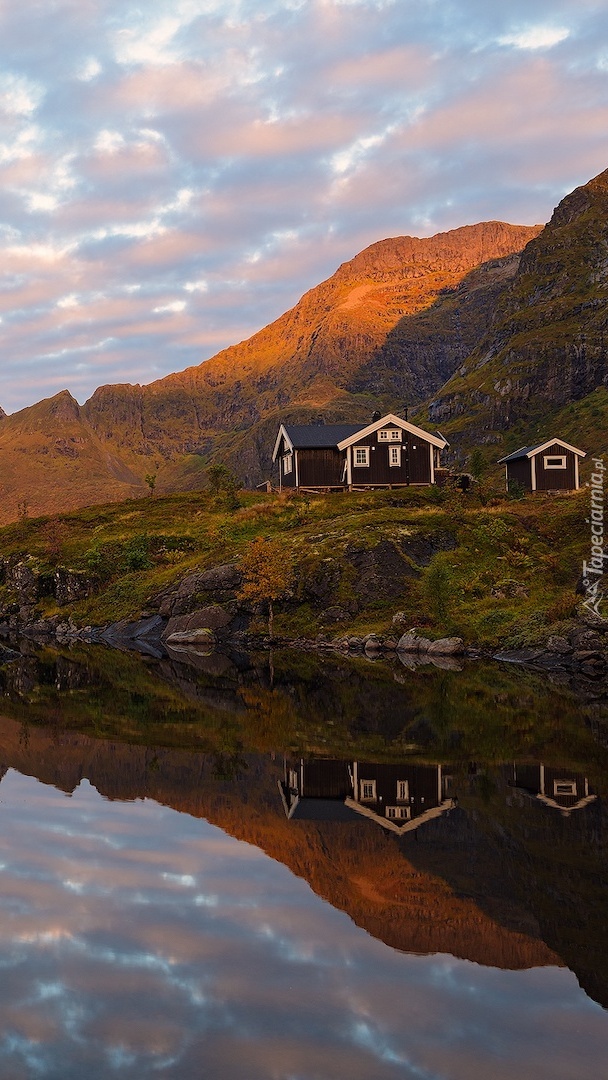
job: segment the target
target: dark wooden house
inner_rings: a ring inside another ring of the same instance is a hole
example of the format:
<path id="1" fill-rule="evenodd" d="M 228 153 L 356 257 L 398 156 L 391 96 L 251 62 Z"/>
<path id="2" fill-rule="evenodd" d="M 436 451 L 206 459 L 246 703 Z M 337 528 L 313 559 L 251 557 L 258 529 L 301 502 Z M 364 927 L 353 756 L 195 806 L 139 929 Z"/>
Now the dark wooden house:
<path id="1" fill-rule="evenodd" d="M 433 484 L 441 450 L 448 444 L 442 436 L 431 434 L 391 413 L 366 425 L 341 424 L 299 425 L 281 424 L 275 444 L 273 458 L 279 467 L 279 486 L 306 490 L 375 488 Z"/>
<path id="2" fill-rule="evenodd" d="M 569 770 L 539 763 L 535 764 L 514 765 L 509 783 L 512 787 L 517 788 L 547 806 L 559 811 L 564 816 L 568 816 L 574 811 L 582 809 L 596 800 L 597 796 L 591 789 L 587 778 L 582 774 Z"/>
<path id="3" fill-rule="evenodd" d="M 532 447 L 523 447 L 499 460 L 499 464 L 505 464 L 507 492 L 516 484 L 521 485 L 524 490 L 534 492 L 575 491 L 580 487 L 579 472 L 579 459 L 586 457 L 586 453 L 559 439 L 552 439 Z"/>

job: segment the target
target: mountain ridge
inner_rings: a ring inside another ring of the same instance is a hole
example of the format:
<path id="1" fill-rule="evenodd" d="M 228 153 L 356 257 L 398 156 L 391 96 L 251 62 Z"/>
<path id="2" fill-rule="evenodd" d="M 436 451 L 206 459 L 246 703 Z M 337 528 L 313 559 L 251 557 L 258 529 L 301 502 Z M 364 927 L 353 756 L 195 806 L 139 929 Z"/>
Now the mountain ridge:
<path id="1" fill-rule="evenodd" d="M 25 500 L 33 513 L 48 513 L 145 492 L 144 475 L 157 473 L 159 491 L 201 485 L 205 461 L 216 451 L 230 463 L 245 484 L 253 484 L 268 475 L 273 428 L 278 417 L 365 420 L 376 407 L 399 408 L 420 403 L 439 388 L 470 352 L 492 309 L 496 293 L 515 272 L 520 250 L 542 227 L 490 222 L 466 226 L 428 238 L 400 237 L 379 241 L 340 266 L 333 276 L 307 292 L 295 306 L 252 337 L 217 354 L 209 360 L 146 385 L 116 384 L 99 387 L 81 407 L 67 391 L 2 420 L 0 428 L 0 521 L 13 519 Z M 401 338 L 411 320 L 418 320 L 405 347 Z M 72 451 L 72 466 L 66 466 L 66 451 Z M 87 460 L 91 476 L 85 477 Z"/>

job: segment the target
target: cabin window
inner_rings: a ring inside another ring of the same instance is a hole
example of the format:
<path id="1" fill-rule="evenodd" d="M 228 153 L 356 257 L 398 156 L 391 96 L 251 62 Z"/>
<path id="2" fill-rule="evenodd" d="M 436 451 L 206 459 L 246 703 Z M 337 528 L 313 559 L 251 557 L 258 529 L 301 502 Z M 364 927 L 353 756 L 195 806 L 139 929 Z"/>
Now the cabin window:
<path id="1" fill-rule="evenodd" d="M 397 428 L 391 428 L 389 429 L 381 429 L 378 434 L 379 441 L 388 442 L 401 442 L 402 434 L 401 429 Z"/>
<path id="2" fill-rule="evenodd" d="M 369 447 L 361 447 L 357 446 L 354 450 L 354 458 L 353 465 L 360 467 L 369 467 Z"/>
<path id="3" fill-rule="evenodd" d="M 397 794 L 396 796 L 398 801 L 409 801 L 409 782 L 406 780 L 397 780 Z"/>
<path id="4" fill-rule="evenodd" d="M 389 467 L 400 467 L 401 463 L 401 446 L 389 446 Z"/>
<path id="5" fill-rule="evenodd" d="M 409 820 L 411 816 L 411 812 L 409 806 L 386 806 L 386 816 L 388 819 Z"/>
<path id="6" fill-rule="evenodd" d="M 290 452 L 283 457 L 283 472 L 285 476 L 291 473 L 293 469 L 293 456 Z"/>
<path id="7" fill-rule="evenodd" d="M 376 801 L 376 780 L 360 780 L 360 801 Z"/>
<path id="8" fill-rule="evenodd" d="M 576 781 L 572 780 L 555 780 L 553 785 L 554 791 L 554 796 L 576 796 L 577 792 L 576 787 Z"/>
<path id="9" fill-rule="evenodd" d="M 565 470 L 567 467 L 565 454 L 562 456 L 544 456 L 543 461 L 544 467 L 547 471 L 553 469 L 560 470 Z"/>

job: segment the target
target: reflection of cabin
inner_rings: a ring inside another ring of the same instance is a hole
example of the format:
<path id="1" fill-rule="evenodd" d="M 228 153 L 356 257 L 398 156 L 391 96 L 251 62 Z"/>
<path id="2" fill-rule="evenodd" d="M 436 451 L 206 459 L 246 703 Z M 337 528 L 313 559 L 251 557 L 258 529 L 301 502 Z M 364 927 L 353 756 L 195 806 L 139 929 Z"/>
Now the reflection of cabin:
<path id="1" fill-rule="evenodd" d="M 582 774 L 541 764 L 514 765 L 509 785 L 515 787 L 548 806 L 560 811 L 563 816 L 569 816 L 573 811 L 581 809 L 597 799 L 597 795 L 590 790 L 588 780 Z"/>
<path id="2" fill-rule="evenodd" d="M 280 487 L 304 490 L 373 488 L 435 484 L 435 470 L 440 466 L 439 454 L 448 443 L 442 436 L 431 434 L 391 413 L 367 425 L 335 424 L 300 425 L 281 424 L 273 450 L 273 461 L 278 462 Z"/>
<path id="3" fill-rule="evenodd" d="M 450 778 L 443 775 L 441 767 L 390 763 L 348 762 L 326 759 L 285 759 L 284 780 L 279 785 L 285 811 L 288 818 L 335 820 L 355 820 L 358 814 L 371 819 L 386 829 L 401 834 L 412 830 L 453 806 L 453 800 L 448 794 Z"/>
<path id="4" fill-rule="evenodd" d="M 523 447 L 509 455 L 500 459 L 498 463 L 505 465 L 507 491 L 518 483 L 524 490 L 533 492 L 538 491 L 547 492 L 576 490 L 580 487 L 579 476 L 579 459 L 587 456 L 584 452 L 559 439 L 553 439 L 531 447 Z"/>

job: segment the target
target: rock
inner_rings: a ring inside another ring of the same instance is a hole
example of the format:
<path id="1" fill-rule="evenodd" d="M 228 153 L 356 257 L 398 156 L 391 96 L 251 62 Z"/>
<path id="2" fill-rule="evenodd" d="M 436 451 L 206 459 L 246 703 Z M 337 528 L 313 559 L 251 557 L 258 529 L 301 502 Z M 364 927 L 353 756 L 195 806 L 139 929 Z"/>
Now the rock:
<path id="1" fill-rule="evenodd" d="M 178 640 L 175 635 L 190 634 L 198 630 L 215 631 L 220 631 L 228 626 L 232 620 L 232 614 L 219 605 L 212 605 L 199 609 L 188 615 L 175 616 L 170 618 L 162 634 L 163 640 Z M 194 640 L 196 638 L 180 637 L 179 640 Z"/>
<path id="2" fill-rule="evenodd" d="M 357 636 L 353 636 L 348 638 L 348 645 L 349 649 L 357 651 L 362 650 L 364 645 L 364 638 Z"/>
<path id="3" fill-rule="evenodd" d="M 7 565 L 5 575 L 5 580 L 7 587 L 17 593 L 21 604 L 28 603 L 35 603 L 38 597 L 39 575 L 34 569 L 30 560 L 26 560 Z"/>
<path id="4" fill-rule="evenodd" d="M 223 564 L 218 566 L 211 568 L 198 575 L 198 590 L 217 591 L 233 591 L 241 587 L 242 581 L 242 574 L 236 565 L 232 564 Z"/>
<path id="5" fill-rule="evenodd" d="M 324 613 L 324 619 L 331 622 L 341 622 L 346 621 L 350 618 L 350 613 L 342 607 L 335 605 L 337 606 L 328 607 Z"/>
<path id="6" fill-rule="evenodd" d="M 602 648 L 604 644 L 603 638 L 597 633 L 591 629 L 577 628 L 568 634 L 568 640 L 571 645 L 578 649 L 589 649 L 593 650 Z"/>
<path id="7" fill-rule="evenodd" d="M 427 536 L 415 535 L 401 541 L 400 546 L 404 554 L 419 566 L 428 566 L 435 554 L 441 551 L 446 551 L 455 549 L 457 545 L 456 538 L 453 534 L 438 532 Z"/>
<path id="8" fill-rule="evenodd" d="M 413 630 L 401 636 L 397 644 L 397 652 L 427 652 L 431 645 L 431 640 L 424 637 L 419 637 Z"/>
<path id="9" fill-rule="evenodd" d="M 577 616 L 585 625 L 602 633 L 608 633 L 608 619 L 601 616 L 594 612 L 591 608 L 587 607 L 582 603 L 577 609 Z"/>
<path id="10" fill-rule="evenodd" d="M 411 618 L 404 612 L 398 612 L 392 617 L 391 626 L 393 630 L 401 635 L 406 632 L 411 622 Z"/>
<path id="11" fill-rule="evenodd" d="M 88 597 L 93 591 L 94 585 L 93 580 L 85 573 L 60 567 L 55 570 L 53 577 L 54 581 L 54 594 L 59 607 Z"/>
<path id="12" fill-rule="evenodd" d="M 396 651 L 398 642 L 397 643 L 397 639 L 391 638 L 386 638 L 383 643 L 383 647 L 385 651 Z"/>
<path id="13" fill-rule="evenodd" d="M 548 638 L 546 645 L 546 647 L 549 651 L 563 655 L 567 655 L 573 652 L 573 647 L 566 638 L 558 635 L 553 635 Z"/>
<path id="14" fill-rule="evenodd" d="M 185 629 L 181 631 L 175 631 L 167 636 L 165 640 L 168 645 L 174 646 L 185 643 L 194 644 L 200 646 L 205 644 L 211 649 L 215 644 L 215 636 L 211 630 L 207 628 L 201 627 L 199 628 Z"/>
<path id="15" fill-rule="evenodd" d="M 382 651 L 383 642 L 376 634 L 369 634 L 364 640 L 364 650 L 366 654 L 377 654 Z"/>
<path id="16" fill-rule="evenodd" d="M 352 550 L 347 553 L 347 558 L 357 571 L 358 577 L 353 586 L 354 593 L 362 603 L 374 602 L 379 599 L 390 600 L 406 589 L 408 581 L 419 577 L 419 573 L 399 552 L 393 543 L 384 539 L 373 548 L 368 550 Z"/>
<path id="17" fill-rule="evenodd" d="M 545 649 L 525 648 L 521 649 L 503 650 L 493 655 L 493 659 L 508 662 L 520 663 L 533 662 L 545 654 Z"/>
<path id="18" fill-rule="evenodd" d="M 0 645 L 0 664 L 2 664 L 13 661 L 19 659 L 20 655 L 18 652 L 16 652 L 8 647 Z"/>
<path id="19" fill-rule="evenodd" d="M 444 638 L 431 642 L 428 648 L 428 652 L 429 656 L 450 656 L 461 655 L 465 652 L 463 639 L 459 637 Z"/>

